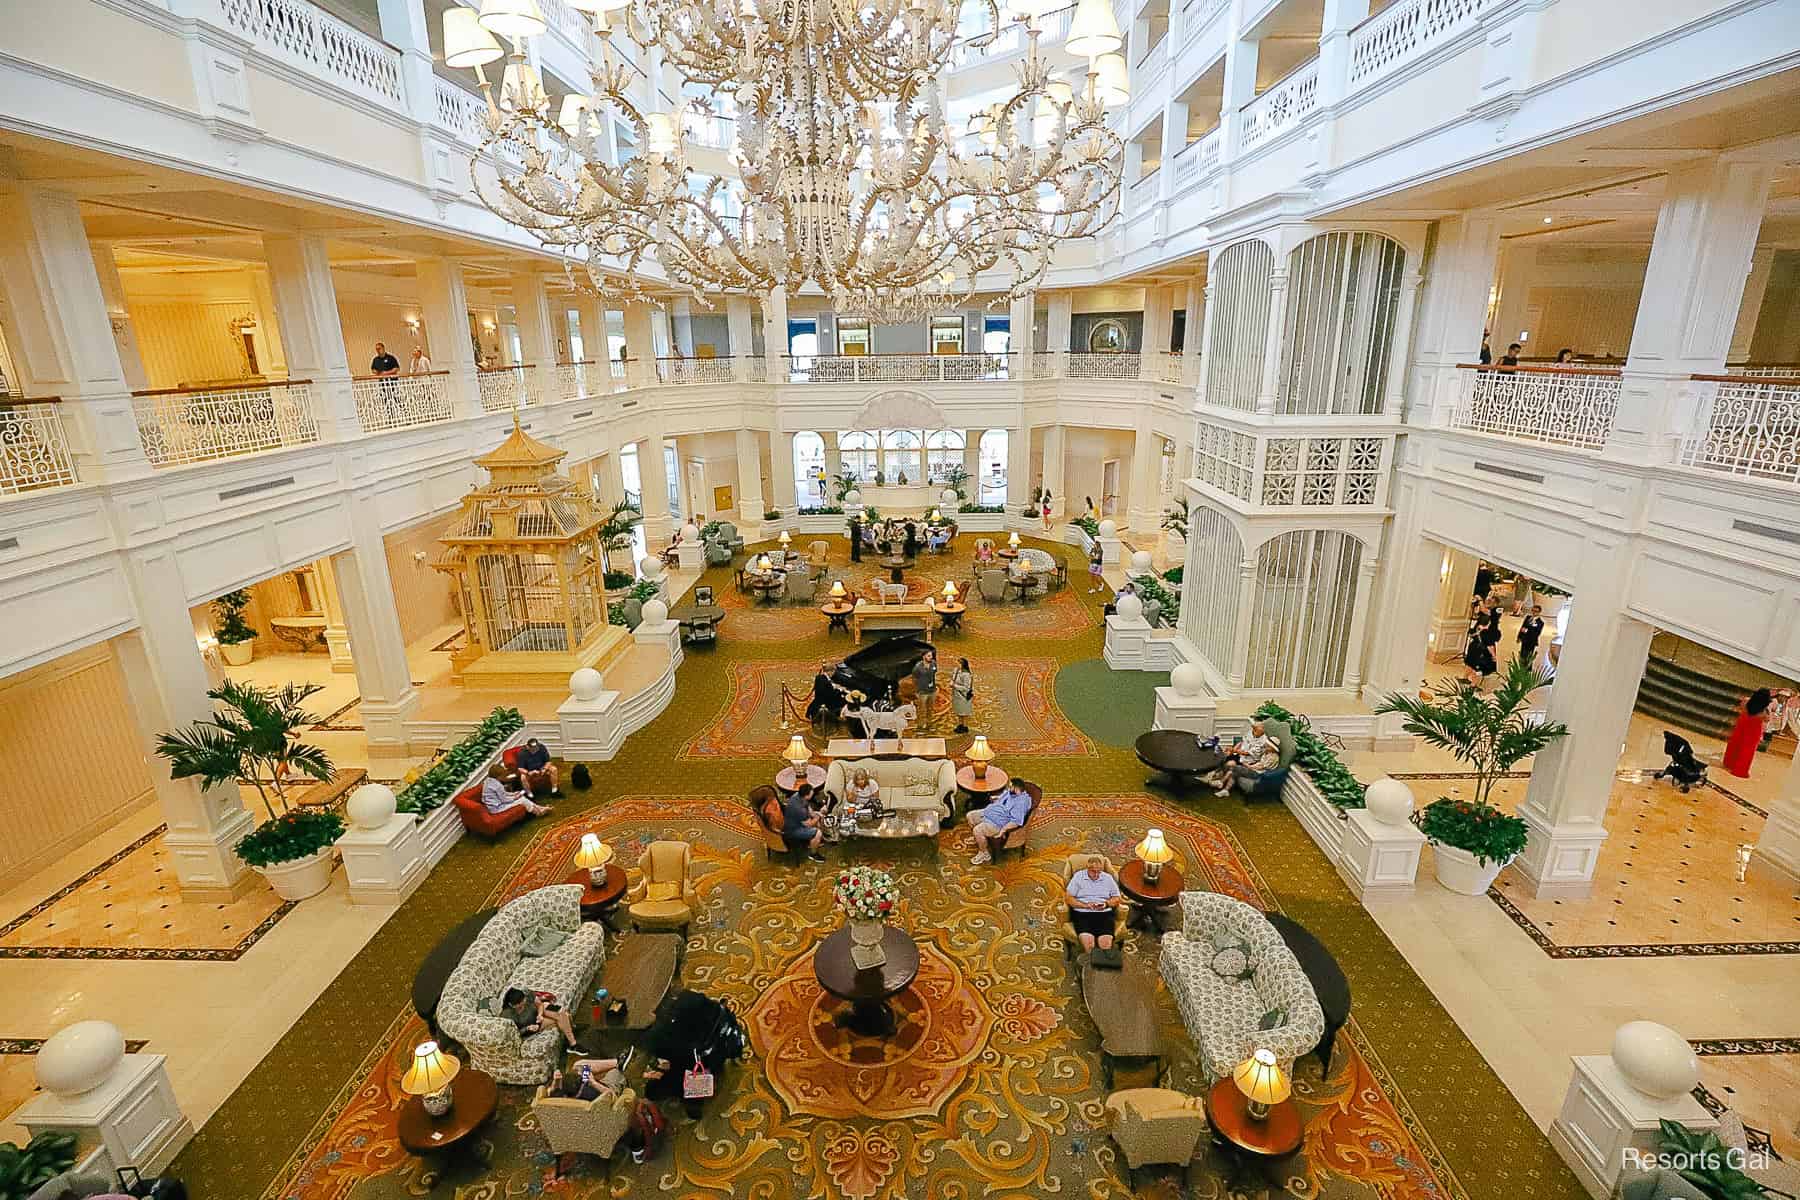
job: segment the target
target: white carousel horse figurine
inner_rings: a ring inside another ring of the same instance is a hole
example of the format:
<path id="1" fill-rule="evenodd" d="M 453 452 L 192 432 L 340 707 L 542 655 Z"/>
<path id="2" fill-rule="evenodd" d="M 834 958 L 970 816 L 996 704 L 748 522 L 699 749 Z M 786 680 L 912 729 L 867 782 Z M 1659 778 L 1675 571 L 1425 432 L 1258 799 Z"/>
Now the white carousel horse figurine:
<path id="1" fill-rule="evenodd" d="M 884 732 L 895 738 L 904 738 L 907 729 L 917 718 L 917 707 L 909 702 L 887 711 L 864 707 L 845 714 L 861 723 L 866 737 L 872 740 Z"/>

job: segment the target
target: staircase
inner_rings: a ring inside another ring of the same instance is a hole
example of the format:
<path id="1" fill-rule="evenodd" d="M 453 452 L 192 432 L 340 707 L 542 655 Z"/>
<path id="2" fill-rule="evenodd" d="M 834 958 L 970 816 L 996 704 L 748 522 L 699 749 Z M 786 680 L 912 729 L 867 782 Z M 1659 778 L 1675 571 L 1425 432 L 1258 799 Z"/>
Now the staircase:
<path id="1" fill-rule="evenodd" d="M 1648 660 L 1635 705 L 1637 710 L 1687 730 L 1709 734 L 1722 739 L 1728 737 L 1742 699 L 1752 688 L 1719 679 L 1652 655 Z"/>

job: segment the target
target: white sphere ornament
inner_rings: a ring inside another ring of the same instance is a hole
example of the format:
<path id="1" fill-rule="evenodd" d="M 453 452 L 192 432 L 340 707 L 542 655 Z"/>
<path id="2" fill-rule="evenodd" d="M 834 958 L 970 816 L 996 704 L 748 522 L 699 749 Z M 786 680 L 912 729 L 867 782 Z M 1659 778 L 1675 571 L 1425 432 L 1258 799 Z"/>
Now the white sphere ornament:
<path id="1" fill-rule="evenodd" d="M 647 555 L 640 560 L 639 566 L 642 577 L 647 580 L 654 580 L 660 578 L 664 570 L 664 564 L 658 556 Z"/>
<path id="2" fill-rule="evenodd" d="M 844 500 L 847 505 L 858 505 L 862 503 L 862 496 L 859 490 L 853 488 L 845 494 Z"/>
<path id="3" fill-rule="evenodd" d="M 1659 1099 L 1671 1099 L 1689 1092 L 1699 1082 L 1700 1074 L 1698 1059 L 1689 1043 L 1670 1027 L 1648 1021 L 1634 1021 L 1622 1025 L 1615 1034 L 1611 1050 L 1613 1061 L 1628 1083 L 1647 1096 Z"/>
<path id="4" fill-rule="evenodd" d="M 380 783 L 368 783 L 354 790 L 346 801 L 345 808 L 352 826 L 363 829 L 377 829 L 383 827 L 397 812 L 397 797 L 392 789 Z"/>
<path id="5" fill-rule="evenodd" d="M 680 531 L 681 537 L 684 542 L 695 540 L 699 535 L 699 530 L 697 526 L 691 522 L 683 524 Z"/>
<path id="6" fill-rule="evenodd" d="M 1185 662 L 1175 666 L 1171 672 L 1171 685 L 1178 696 L 1195 697 L 1203 694 L 1205 686 L 1205 673 L 1197 663 Z"/>
<path id="7" fill-rule="evenodd" d="M 582 701 L 593 701 L 599 697 L 603 689 L 603 679 L 600 672 L 590 667 L 584 667 L 572 672 L 569 681 L 570 691 L 573 697 Z"/>
<path id="8" fill-rule="evenodd" d="M 35 1075 L 37 1084 L 51 1093 L 64 1097 L 80 1095 L 97 1087 L 109 1078 L 125 1054 L 125 1041 L 120 1030 L 108 1021 L 90 1020 L 75 1023 L 62 1029 L 44 1043 L 35 1057 Z"/>
<path id="9" fill-rule="evenodd" d="M 660 599 L 653 598 L 643 604 L 641 613 L 643 625 L 659 626 L 666 622 L 668 617 L 668 605 Z"/>
<path id="10" fill-rule="evenodd" d="M 1114 538 L 1117 534 L 1117 526 L 1115 521 L 1109 518 L 1099 522 L 1098 526 L 1099 536 L 1103 538 Z"/>
<path id="11" fill-rule="evenodd" d="M 1140 574 L 1153 572 L 1153 554 L 1147 550 L 1137 550 L 1132 552 L 1130 563 L 1132 571 Z"/>
<path id="12" fill-rule="evenodd" d="M 1115 605 L 1116 614 L 1122 618 L 1131 619 L 1137 619 L 1142 617 L 1144 607 L 1142 599 L 1134 593 L 1126 593 L 1118 598 Z"/>
<path id="13" fill-rule="evenodd" d="M 952 504 L 956 502 L 958 498 L 954 489 L 946 488 L 940 493 L 940 500 L 945 504 Z"/>
<path id="14" fill-rule="evenodd" d="M 1365 794 L 1365 806 L 1371 818 L 1379 823 L 1390 826 L 1398 826 L 1406 824 L 1414 808 L 1414 799 L 1410 788 L 1400 781 L 1384 776 L 1368 785 Z"/>

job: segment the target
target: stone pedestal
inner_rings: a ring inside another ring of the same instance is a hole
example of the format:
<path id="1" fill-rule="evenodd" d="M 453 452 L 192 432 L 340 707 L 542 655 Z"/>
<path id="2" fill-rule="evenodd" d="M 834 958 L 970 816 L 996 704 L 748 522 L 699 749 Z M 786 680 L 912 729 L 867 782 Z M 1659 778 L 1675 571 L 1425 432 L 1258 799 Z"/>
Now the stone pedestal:
<path id="1" fill-rule="evenodd" d="M 1516 862 L 1517 869 L 1534 884 L 1534 893 L 1538 898 L 1571 899 L 1585 898 L 1591 893 L 1593 873 L 1607 833 L 1604 827 L 1592 822 L 1571 822 L 1558 825 L 1551 824 L 1530 806 L 1521 806 L 1518 815 L 1527 822 L 1530 836 L 1527 847 Z"/>
<path id="2" fill-rule="evenodd" d="M 1365 810 L 1349 809 L 1342 837 L 1337 865 L 1340 876 L 1362 902 L 1412 895 L 1425 837 L 1409 822 L 1393 826 L 1376 820 Z"/>
<path id="3" fill-rule="evenodd" d="M 560 739 L 559 755 L 567 761 L 596 761 L 610 759 L 617 751 L 624 737 L 619 718 L 620 693 L 613 691 L 602 691 L 590 700 L 572 696 L 558 708 Z"/>
<path id="4" fill-rule="evenodd" d="M 1209 695 L 1183 695 L 1170 686 L 1155 687 L 1155 710 L 1153 730 L 1176 729 L 1188 731 L 1203 737 L 1209 737 L 1214 733 L 1217 703 L 1216 698 Z"/>
<path id="5" fill-rule="evenodd" d="M 426 854 L 416 817 L 409 813 L 396 813 L 383 825 L 375 829 L 352 828 L 335 843 L 341 854 L 352 903 L 362 905 L 397 905 L 406 899 L 428 872 Z"/>
<path id="6" fill-rule="evenodd" d="M 637 644 L 665 646 L 669 653 L 672 665 L 677 668 L 683 660 L 683 650 L 680 637 L 680 626 L 678 621 L 666 619 L 655 623 L 647 621 L 641 622 L 632 632 L 633 639 Z"/>
<path id="7" fill-rule="evenodd" d="M 1097 539 L 1102 551 L 1102 565 L 1116 565 L 1122 560 L 1124 543 L 1120 538 L 1103 536 Z"/>
<path id="8" fill-rule="evenodd" d="M 97 1136 L 114 1166 L 132 1166 L 147 1175 L 162 1172 L 193 1135 L 193 1128 L 179 1107 L 167 1075 L 164 1056 L 156 1054 L 126 1054 L 105 1083 L 73 1097 L 41 1092 L 16 1111 L 12 1119 L 33 1134 L 46 1130 L 66 1131 L 91 1142 Z"/>
<path id="9" fill-rule="evenodd" d="M 1609 1197 L 1628 1157 L 1644 1156 L 1646 1160 L 1657 1152 L 1659 1137 L 1658 1122 L 1666 1117 L 1698 1131 L 1716 1129 L 1718 1121 L 1687 1093 L 1671 1099 L 1653 1099 L 1636 1090 L 1626 1081 L 1610 1056 L 1574 1056 L 1574 1074 L 1560 1111 L 1550 1127 L 1549 1140 L 1592 1195 L 1599 1198 Z"/>
<path id="10" fill-rule="evenodd" d="M 684 571 L 701 571 L 705 569 L 704 547 L 697 541 L 685 542 L 676 547 L 676 551 L 678 568 Z"/>
<path id="11" fill-rule="evenodd" d="M 1105 617 L 1104 658 L 1110 668 L 1116 670 L 1150 670 L 1148 664 L 1151 627 L 1142 616 L 1124 616 L 1116 614 Z"/>

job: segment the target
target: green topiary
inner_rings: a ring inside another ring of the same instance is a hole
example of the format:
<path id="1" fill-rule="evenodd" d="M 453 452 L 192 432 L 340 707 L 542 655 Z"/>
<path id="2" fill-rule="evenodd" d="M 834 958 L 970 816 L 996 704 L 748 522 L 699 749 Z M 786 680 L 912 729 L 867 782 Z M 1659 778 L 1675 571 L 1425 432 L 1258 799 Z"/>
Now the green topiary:
<path id="1" fill-rule="evenodd" d="M 235 851 L 244 862 L 253 867 L 265 867 L 306 858 L 332 846 L 345 830 L 343 818 L 330 809 L 304 808 L 288 812 L 264 824 L 236 844 Z"/>
<path id="2" fill-rule="evenodd" d="M 246 623 L 243 614 L 251 599 L 251 593 L 243 588 L 222 594 L 213 602 L 213 611 L 217 621 L 215 636 L 218 642 L 224 645 L 233 645 L 251 641 L 258 635 L 258 631 Z"/>

